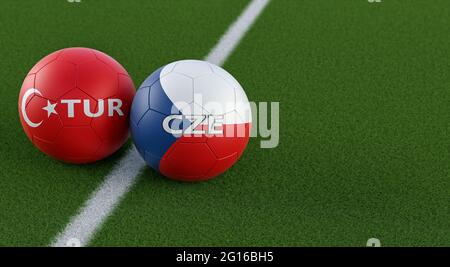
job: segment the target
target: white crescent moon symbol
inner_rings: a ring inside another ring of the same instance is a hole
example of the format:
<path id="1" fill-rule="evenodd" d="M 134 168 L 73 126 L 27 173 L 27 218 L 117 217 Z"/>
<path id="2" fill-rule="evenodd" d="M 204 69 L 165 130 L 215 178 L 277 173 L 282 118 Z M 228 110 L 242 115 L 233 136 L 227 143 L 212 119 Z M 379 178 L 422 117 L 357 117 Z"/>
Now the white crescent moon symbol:
<path id="1" fill-rule="evenodd" d="M 42 121 L 38 122 L 40 123 L 35 123 L 30 120 L 27 115 L 25 107 L 26 107 L 26 103 L 29 96 L 35 93 L 38 94 L 42 96 L 41 92 L 39 90 L 34 88 L 29 88 L 25 93 L 22 98 L 21 107 L 21 112 L 23 117 L 25 121 L 29 126 L 34 128 L 39 127 L 42 123 Z"/>

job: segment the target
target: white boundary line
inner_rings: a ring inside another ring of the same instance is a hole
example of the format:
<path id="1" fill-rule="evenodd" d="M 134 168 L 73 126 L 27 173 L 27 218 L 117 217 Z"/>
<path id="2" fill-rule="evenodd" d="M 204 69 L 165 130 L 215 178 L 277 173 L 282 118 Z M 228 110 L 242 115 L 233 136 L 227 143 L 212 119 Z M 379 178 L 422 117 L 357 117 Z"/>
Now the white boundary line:
<path id="1" fill-rule="evenodd" d="M 57 247 L 68 246 L 86 246 L 89 242 L 95 233 L 114 209 L 121 199 L 130 189 L 135 183 L 138 175 L 145 166 L 145 163 L 133 145 L 132 147 L 105 178 L 101 185 L 92 194 L 81 209 L 78 214 L 73 217 L 62 232 L 57 235 L 51 246 Z M 222 65 L 238 44 L 248 30 L 256 20 L 270 0 L 252 0 L 241 14 L 222 37 L 216 45 L 204 59 L 217 65 Z"/>
<path id="2" fill-rule="evenodd" d="M 244 36 L 262 12 L 270 0 L 252 0 L 251 2 L 236 20 L 229 28 L 225 34 L 221 38 L 214 48 L 210 52 L 206 57 L 205 60 L 214 64 L 221 66 L 226 60 L 236 47 Z"/>

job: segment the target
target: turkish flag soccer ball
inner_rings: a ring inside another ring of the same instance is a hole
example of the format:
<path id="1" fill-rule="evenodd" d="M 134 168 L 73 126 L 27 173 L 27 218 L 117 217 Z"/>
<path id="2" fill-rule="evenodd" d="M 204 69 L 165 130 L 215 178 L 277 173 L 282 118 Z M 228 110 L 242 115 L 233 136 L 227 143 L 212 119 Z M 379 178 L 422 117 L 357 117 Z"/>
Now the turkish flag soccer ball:
<path id="1" fill-rule="evenodd" d="M 149 76 L 139 88 L 133 101 L 130 117 L 130 124 L 132 136 L 137 149 L 148 165 L 168 177 L 179 180 L 192 181 L 207 180 L 224 172 L 234 164 L 242 154 L 249 140 L 252 119 L 250 105 L 246 95 L 240 84 L 225 70 L 217 66 L 204 61 L 192 60 L 181 60 L 162 67 Z"/>
<path id="2" fill-rule="evenodd" d="M 119 63 L 109 56 L 97 50 L 86 48 L 67 48 L 55 52 L 41 59 L 29 72 L 24 81 L 20 92 L 18 104 L 21 123 L 26 134 L 33 144 L 46 154 L 56 159 L 71 163 L 89 163 L 105 158 L 119 149 L 127 139 L 129 126 L 128 119 L 130 108 L 135 91 L 133 83 L 127 72 Z"/>

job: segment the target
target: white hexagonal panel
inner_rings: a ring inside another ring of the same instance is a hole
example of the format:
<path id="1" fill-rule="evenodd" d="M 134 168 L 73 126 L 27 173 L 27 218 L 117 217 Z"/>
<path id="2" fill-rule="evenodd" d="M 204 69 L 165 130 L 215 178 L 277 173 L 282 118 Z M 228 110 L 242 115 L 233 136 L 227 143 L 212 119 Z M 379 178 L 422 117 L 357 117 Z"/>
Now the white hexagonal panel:
<path id="1" fill-rule="evenodd" d="M 232 111 L 235 107 L 235 95 L 234 88 L 229 85 L 223 78 L 215 74 L 211 74 L 209 75 L 205 75 L 194 79 L 194 102 L 200 105 L 214 115 L 223 114 L 227 112 Z"/>
<path id="2" fill-rule="evenodd" d="M 161 86 L 164 91 L 172 103 L 179 109 L 180 109 L 187 104 L 193 102 L 193 80 L 186 76 L 172 72 L 165 76 L 160 79 Z"/>
<path id="3" fill-rule="evenodd" d="M 173 72 L 180 73 L 188 76 L 194 78 L 198 77 L 212 73 L 212 70 L 208 63 L 204 61 L 196 60 L 180 60 L 182 61 L 177 61 L 175 66 L 173 70 Z"/>

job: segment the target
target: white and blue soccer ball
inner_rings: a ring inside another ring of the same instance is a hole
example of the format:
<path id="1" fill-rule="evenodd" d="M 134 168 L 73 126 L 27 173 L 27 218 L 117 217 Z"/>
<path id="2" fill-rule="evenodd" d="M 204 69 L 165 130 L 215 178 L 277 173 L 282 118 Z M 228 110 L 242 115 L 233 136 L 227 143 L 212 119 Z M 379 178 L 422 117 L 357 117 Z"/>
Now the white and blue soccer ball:
<path id="1" fill-rule="evenodd" d="M 137 149 L 148 165 L 168 177 L 179 180 L 190 181 L 204 180 L 217 176 L 231 167 L 241 156 L 249 140 L 252 116 L 249 101 L 243 89 L 234 77 L 222 68 L 208 62 L 197 60 L 181 60 L 166 65 L 153 72 L 142 84 L 137 92 L 132 105 L 130 117 L 130 124 L 133 140 Z"/>

